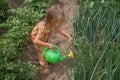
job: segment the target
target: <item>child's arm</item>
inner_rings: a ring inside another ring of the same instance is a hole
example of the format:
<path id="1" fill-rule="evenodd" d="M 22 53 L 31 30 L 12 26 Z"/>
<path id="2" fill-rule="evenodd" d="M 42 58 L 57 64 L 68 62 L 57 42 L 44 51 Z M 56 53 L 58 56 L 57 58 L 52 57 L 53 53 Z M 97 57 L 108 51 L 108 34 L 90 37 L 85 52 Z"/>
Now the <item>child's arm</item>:
<path id="1" fill-rule="evenodd" d="M 34 41 L 34 43 L 40 46 L 48 46 L 49 48 L 53 48 L 53 45 L 47 42 L 42 41 L 41 38 L 43 37 L 43 33 L 38 33 L 35 38 Z"/>
<path id="2" fill-rule="evenodd" d="M 67 33 L 59 27 L 60 28 L 57 28 L 58 33 L 59 33 L 64 36 L 68 38 L 69 40 L 68 39 L 69 43 L 72 43 L 72 37 Z"/>
<path id="3" fill-rule="evenodd" d="M 34 39 L 35 39 L 36 34 L 37 34 L 39 29 L 37 28 L 39 27 L 35 26 L 31 33 L 31 38 Z"/>
<path id="4" fill-rule="evenodd" d="M 68 38 L 70 38 L 70 35 L 65 32 L 65 31 L 60 28 L 57 28 L 57 31 L 62 35 Z"/>

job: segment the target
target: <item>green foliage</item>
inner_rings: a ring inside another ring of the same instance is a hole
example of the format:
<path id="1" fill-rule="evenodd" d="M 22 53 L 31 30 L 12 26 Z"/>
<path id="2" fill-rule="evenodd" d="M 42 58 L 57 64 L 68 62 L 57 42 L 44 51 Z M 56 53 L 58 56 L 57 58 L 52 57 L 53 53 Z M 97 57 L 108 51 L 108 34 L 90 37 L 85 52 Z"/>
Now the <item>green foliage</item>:
<path id="1" fill-rule="evenodd" d="M 0 0 L 0 23 L 5 21 L 7 18 L 9 14 L 8 13 L 9 8 L 8 3 L 6 0 Z"/>
<path id="2" fill-rule="evenodd" d="M 2 60 L 1 59 L 0 63 L 3 63 L 1 64 L 0 65 L 1 74 L 0 72 L 1 75 L 0 80 L 34 80 L 35 73 L 33 72 L 37 72 L 35 71 L 39 69 L 34 65 L 33 66 L 30 62 L 26 62 L 22 63 L 21 61 L 17 61 L 16 64 L 12 63 L 13 62 L 6 63 L 6 61 Z"/>
<path id="3" fill-rule="evenodd" d="M 35 0 L 26 0 L 23 6 L 29 5 L 27 6 L 33 8 L 33 10 L 38 12 L 41 13 L 43 14 L 41 15 L 45 15 L 47 8 L 50 4 L 52 1 L 53 0 L 39 0 L 41 1 Z"/>
<path id="4" fill-rule="evenodd" d="M 119 76 L 120 72 L 120 32 L 120 17 L 118 17 L 120 11 L 120 7 L 117 3 L 113 3 L 106 1 L 103 2 L 99 1 L 93 2 L 95 1 L 86 1 L 88 2 L 79 3 L 81 4 L 76 22 L 74 24 L 74 29 L 76 34 L 74 42 L 75 45 L 76 43 L 76 51 L 74 65 L 74 71 L 73 69 L 74 76 L 74 80 L 119 80 L 120 78 Z"/>
<path id="5" fill-rule="evenodd" d="M 33 9 L 28 9 L 29 8 L 23 7 L 23 8 L 19 8 L 19 9 L 17 9 L 17 11 L 16 10 L 12 10 L 10 11 L 12 13 L 12 16 L 9 17 L 9 19 L 7 20 L 7 24 L 11 24 L 10 27 L 11 25 L 21 25 L 22 24 L 22 25 L 31 25 L 38 21 L 44 15 L 42 13 L 35 12 Z M 14 17 L 13 15 L 15 15 Z M 12 24 L 11 23 L 12 23 Z"/>
<path id="6" fill-rule="evenodd" d="M 0 27 L 3 26 L 5 26 L 8 30 L 5 34 L 1 35 L 0 40 L 0 60 L 1 58 L 0 65 L 0 80 L 34 80 L 35 78 L 35 74 L 39 68 L 34 65 L 33 65 L 29 62 L 22 62 L 19 54 L 23 53 L 23 56 L 25 56 L 24 54 L 28 54 L 26 50 L 25 49 L 25 43 L 29 41 L 30 41 L 30 33 L 33 28 L 38 21 L 45 15 L 46 8 L 48 7 L 50 3 L 48 2 L 49 3 L 42 1 L 36 1 L 35 3 L 31 2 L 28 3 L 28 1 L 33 1 L 31 0 L 26 0 L 26 1 L 23 6 L 19 8 L 16 10 L 13 9 L 9 10 L 10 15 L 11 14 L 5 23 L 1 24 L 0 23 Z M 39 6 L 37 8 L 33 8 L 36 6 L 33 6 L 29 5 L 29 3 L 33 5 Z M 37 3 L 43 3 L 47 5 L 40 5 Z M 39 10 L 39 8 L 43 8 L 43 10 Z"/>

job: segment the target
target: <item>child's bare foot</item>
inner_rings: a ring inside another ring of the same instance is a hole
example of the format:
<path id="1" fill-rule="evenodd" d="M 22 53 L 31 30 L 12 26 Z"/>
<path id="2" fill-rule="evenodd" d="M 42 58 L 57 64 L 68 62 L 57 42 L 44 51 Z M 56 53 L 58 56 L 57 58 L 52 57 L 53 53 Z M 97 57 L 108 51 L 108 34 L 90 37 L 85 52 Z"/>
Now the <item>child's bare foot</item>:
<path id="1" fill-rule="evenodd" d="M 43 70 L 43 73 L 50 73 L 50 69 L 47 68 Z"/>
<path id="2" fill-rule="evenodd" d="M 48 68 L 43 68 L 41 72 L 44 74 L 50 73 L 50 69 Z"/>

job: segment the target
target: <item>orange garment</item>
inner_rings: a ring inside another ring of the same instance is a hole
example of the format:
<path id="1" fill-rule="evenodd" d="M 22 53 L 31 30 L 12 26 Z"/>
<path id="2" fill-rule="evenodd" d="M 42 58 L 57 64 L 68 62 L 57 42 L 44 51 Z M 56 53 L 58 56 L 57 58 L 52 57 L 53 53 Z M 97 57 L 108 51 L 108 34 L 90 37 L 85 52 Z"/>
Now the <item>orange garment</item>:
<path id="1" fill-rule="evenodd" d="M 44 51 L 44 47 L 36 45 L 35 43 L 34 46 L 38 55 L 39 59 L 39 62 L 41 66 L 48 66 L 48 64 L 45 58 L 43 51 Z M 42 34 L 42 38 L 41 41 L 48 42 L 48 40 L 50 36 L 50 31 L 46 29 L 47 28 L 43 25 L 45 24 L 41 24 L 40 26 L 39 24 L 38 31 L 35 32 L 35 35 L 40 34 Z M 32 40 L 34 39 L 33 37 Z M 34 44 L 34 41 L 33 42 Z"/>

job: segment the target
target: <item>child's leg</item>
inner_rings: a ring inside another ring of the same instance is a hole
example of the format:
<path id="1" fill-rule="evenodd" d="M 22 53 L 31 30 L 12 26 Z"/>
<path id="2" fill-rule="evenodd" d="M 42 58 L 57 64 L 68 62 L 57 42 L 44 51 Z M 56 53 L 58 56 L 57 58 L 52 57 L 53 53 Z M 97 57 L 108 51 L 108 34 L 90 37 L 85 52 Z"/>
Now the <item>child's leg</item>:
<path id="1" fill-rule="evenodd" d="M 41 66 L 41 70 L 45 73 L 46 73 L 50 71 L 48 67 L 48 62 L 47 62 L 43 53 L 44 52 L 39 50 L 39 52 L 37 51 L 39 59 L 39 62 Z"/>

